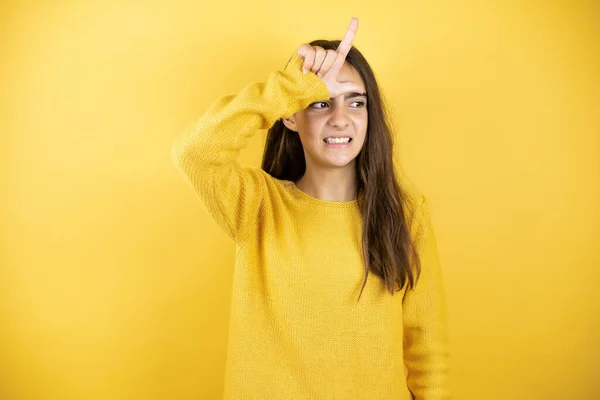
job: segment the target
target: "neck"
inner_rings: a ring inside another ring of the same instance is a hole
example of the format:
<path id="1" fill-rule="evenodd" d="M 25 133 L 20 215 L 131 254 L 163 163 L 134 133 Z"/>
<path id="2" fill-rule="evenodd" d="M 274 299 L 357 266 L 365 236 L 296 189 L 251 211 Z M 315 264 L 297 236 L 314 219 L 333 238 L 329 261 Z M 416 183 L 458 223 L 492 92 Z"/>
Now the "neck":
<path id="1" fill-rule="evenodd" d="M 342 168 L 321 169 L 311 168 L 307 165 L 305 174 L 296 182 L 296 186 L 301 190 L 311 196 L 321 200 L 339 202 L 351 201 L 356 199 L 357 195 L 355 162 L 353 162 Z"/>

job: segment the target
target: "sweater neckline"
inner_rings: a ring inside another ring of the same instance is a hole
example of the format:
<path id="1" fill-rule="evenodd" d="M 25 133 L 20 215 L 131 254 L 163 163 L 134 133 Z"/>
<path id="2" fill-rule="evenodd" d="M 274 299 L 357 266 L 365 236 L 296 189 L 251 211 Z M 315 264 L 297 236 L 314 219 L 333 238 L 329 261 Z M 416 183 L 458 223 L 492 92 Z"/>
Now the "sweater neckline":
<path id="1" fill-rule="evenodd" d="M 303 191 L 296 186 L 295 182 L 287 180 L 284 182 L 286 187 L 290 188 L 305 200 L 311 203 L 315 204 L 329 207 L 346 208 L 352 208 L 358 206 L 358 201 L 357 199 L 346 201 L 331 201 L 319 199 L 312 196 Z"/>

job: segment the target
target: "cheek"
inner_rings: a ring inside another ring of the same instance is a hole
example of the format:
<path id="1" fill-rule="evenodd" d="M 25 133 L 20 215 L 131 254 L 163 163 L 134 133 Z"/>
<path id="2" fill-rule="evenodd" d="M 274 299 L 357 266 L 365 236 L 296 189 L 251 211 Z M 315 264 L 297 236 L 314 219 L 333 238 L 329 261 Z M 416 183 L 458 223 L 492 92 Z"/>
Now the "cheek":
<path id="1" fill-rule="evenodd" d="M 354 120 L 354 124 L 356 129 L 359 134 L 365 135 L 367 130 L 368 124 L 368 117 L 366 113 L 363 115 L 357 116 Z"/>
<path id="2" fill-rule="evenodd" d="M 361 141 L 360 146 L 363 147 L 364 143 L 366 140 L 368 124 L 368 118 L 365 112 L 365 115 L 358 119 L 357 118 L 356 125 L 355 125 L 358 132 L 356 132 L 360 135 Z"/>
<path id="3" fill-rule="evenodd" d="M 317 118 L 306 118 L 308 119 L 303 119 L 299 125 L 299 134 L 303 142 L 306 143 L 312 141 L 319 140 L 324 124 L 324 120 Z"/>

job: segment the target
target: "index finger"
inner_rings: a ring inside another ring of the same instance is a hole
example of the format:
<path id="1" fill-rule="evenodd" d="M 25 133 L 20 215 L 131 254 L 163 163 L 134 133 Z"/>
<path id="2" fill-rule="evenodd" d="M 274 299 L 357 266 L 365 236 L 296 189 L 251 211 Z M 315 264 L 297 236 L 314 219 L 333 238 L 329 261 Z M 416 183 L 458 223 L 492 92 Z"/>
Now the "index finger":
<path id="1" fill-rule="evenodd" d="M 352 46 L 358 27 L 358 19 L 355 17 L 353 17 L 347 30 L 342 40 L 338 46 L 337 50 L 338 54 L 342 56 L 344 59 L 350 50 Z"/>

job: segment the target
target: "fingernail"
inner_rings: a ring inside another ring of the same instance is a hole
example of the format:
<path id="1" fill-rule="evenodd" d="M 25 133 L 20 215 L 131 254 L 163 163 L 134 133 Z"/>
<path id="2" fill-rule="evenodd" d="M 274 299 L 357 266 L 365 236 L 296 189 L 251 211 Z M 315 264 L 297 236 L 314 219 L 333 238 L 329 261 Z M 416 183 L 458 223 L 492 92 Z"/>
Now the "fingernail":
<path id="1" fill-rule="evenodd" d="M 309 71 L 305 69 L 304 69 L 302 70 L 303 74 L 305 74 Z"/>

